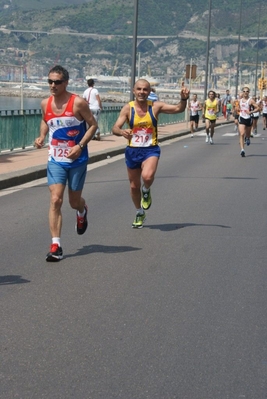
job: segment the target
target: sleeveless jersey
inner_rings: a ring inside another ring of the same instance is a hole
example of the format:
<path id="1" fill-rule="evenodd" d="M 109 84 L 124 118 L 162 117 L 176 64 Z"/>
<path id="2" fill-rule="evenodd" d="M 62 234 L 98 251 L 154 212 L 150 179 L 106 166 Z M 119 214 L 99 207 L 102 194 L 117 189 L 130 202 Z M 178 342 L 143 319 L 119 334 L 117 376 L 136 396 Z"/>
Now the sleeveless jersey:
<path id="1" fill-rule="evenodd" d="M 78 159 L 74 160 L 66 158 L 66 156 L 71 148 L 81 141 L 86 131 L 86 125 L 85 121 L 81 121 L 76 118 L 73 113 L 73 106 L 76 95 L 72 94 L 63 113 L 60 115 L 53 114 L 52 105 L 53 96 L 49 97 L 44 117 L 44 119 L 49 128 L 49 152 L 48 161 L 56 162 L 65 167 L 69 168 L 76 167 L 88 161 L 88 151 L 87 146 L 83 149 Z"/>
<path id="2" fill-rule="evenodd" d="M 190 101 L 190 115 L 192 116 L 194 116 L 198 115 L 199 102 L 197 101 L 193 102 L 195 101 Z"/>
<path id="3" fill-rule="evenodd" d="M 158 145 L 158 141 L 157 120 L 153 113 L 152 106 L 153 102 L 147 99 L 147 110 L 146 114 L 142 117 L 139 116 L 135 110 L 134 101 L 129 102 L 130 107 L 129 126 L 132 130 L 132 137 L 129 141 L 128 145 L 131 147 L 149 147 L 153 146 Z"/>
<path id="4" fill-rule="evenodd" d="M 267 114 L 267 101 L 262 101 L 262 107 L 263 105 L 262 112 L 262 113 Z"/>
<path id="5" fill-rule="evenodd" d="M 206 100 L 205 118 L 209 119 L 210 120 L 216 120 L 217 101 L 216 99 L 213 101 L 212 101 L 209 99 Z"/>
<path id="6" fill-rule="evenodd" d="M 250 111 L 250 105 L 249 103 L 250 99 L 251 98 L 247 99 L 244 103 L 242 99 L 239 101 L 240 107 L 240 117 L 242 117 L 244 119 L 250 119 L 251 117 L 251 115 L 246 112 L 249 111 Z"/>

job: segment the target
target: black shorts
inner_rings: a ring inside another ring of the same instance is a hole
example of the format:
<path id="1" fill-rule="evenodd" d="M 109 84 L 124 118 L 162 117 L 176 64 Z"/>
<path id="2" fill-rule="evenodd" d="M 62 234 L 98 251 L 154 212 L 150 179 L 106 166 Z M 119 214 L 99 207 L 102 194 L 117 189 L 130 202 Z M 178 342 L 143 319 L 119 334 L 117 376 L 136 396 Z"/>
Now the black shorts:
<path id="1" fill-rule="evenodd" d="M 239 117 L 239 124 L 244 125 L 248 127 L 250 127 L 252 124 L 252 119 L 251 117 L 247 119 L 243 118 L 240 116 Z"/>
<path id="2" fill-rule="evenodd" d="M 265 118 L 267 118 L 267 114 L 265 113 L 264 113 L 261 115 Z"/>
<path id="3" fill-rule="evenodd" d="M 234 118 L 235 120 L 239 119 L 239 114 L 234 114 Z"/>
<path id="4" fill-rule="evenodd" d="M 190 121 L 194 121 L 197 125 L 199 122 L 199 115 L 193 115 L 195 116 L 190 115 Z"/>
<path id="5" fill-rule="evenodd" d="M 207 120 L 211 123 L 215 123 L 214 124 L 216 123 L 216 119 L 212 119 L 212 120 L 206 117 L 205 116 L 205 120 Z"/>

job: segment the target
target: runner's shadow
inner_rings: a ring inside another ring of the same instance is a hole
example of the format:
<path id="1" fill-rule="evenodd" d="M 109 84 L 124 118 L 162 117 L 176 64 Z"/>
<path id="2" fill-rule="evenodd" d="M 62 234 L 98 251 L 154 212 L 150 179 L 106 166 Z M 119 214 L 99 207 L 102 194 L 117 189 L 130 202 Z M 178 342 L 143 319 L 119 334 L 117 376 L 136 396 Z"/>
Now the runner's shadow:
<path id="1" fill-rule="evenodd" d="M 27 280 L 20 277 L 22 276 L 16 275 L 6 275 L 4 276 L 0 276 L 0 285 L 5 285 L 18 284 L 29 283 L 30 281 L 31 280 Z"/>
<path id="2" fill-rule="evenodd" d="M 104 253 L 108 254 L 130 252 L 140 250 L 143 248 L 139 248 L 130 246 L 116 246 L 96 245 L 89 245 L 81 248 L 74 254 L 64 255 L 64 258 L 69 258 L 73 257 L 86 255 L 94 253 Z"/>
<path id="3" fill-rule="evenodd" d="M 156 230 L 165 231 L 163 232 L 178 230 L 184 228 L 196 226 L 218 227 L 223 228 L 232 228 L 229 226 L 221 225 L 207 224 L 187 223 L 180 223 L 182 224 L 176 223 L 167 224 L 149 225 L 144 225 L 144 228 L 154 229 Z"/>

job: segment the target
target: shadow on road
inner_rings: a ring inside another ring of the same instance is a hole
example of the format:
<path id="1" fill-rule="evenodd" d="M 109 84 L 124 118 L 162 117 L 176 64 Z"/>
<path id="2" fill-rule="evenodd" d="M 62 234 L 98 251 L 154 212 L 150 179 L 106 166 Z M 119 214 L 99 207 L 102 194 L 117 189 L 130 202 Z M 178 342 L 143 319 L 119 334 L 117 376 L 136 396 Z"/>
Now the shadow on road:
<path id="1" fill-rule="evenodd" d="M 17 275 L 7 275 L 5 276 L 0 276 L 0 285 L 4 285 L 19 284 L 28 283 L 31 281 L 29 280 L 23 279 L 21 276 Z"/>
<path id="2" fill-rule="evenodd" d="M 223 225 L 205 224 L 187 223 L 180 223 L 174 224 L 176 223 L 170 223 L 172 224 L 167 224 L 149 225 L 144 225 L 144 228 L 155 229 L 157 229 L 161 231 L 172 231 L 188 227 L 197 226 L 202 226 L 226 228 L 230 228 L 232 227 Z"/>
<path id="3" fill-rule="evenodd" d="M 116 246 L 96 245 L 87 245 L 89 246 L 85 246 L 77 251 L 75 254 L 72 254 L 64 256 L 64 258 L 69 258 L 78 256 L 91 254 L 94 253 L 120 253 L 140 250 L 143 248 L 139 248 L 130 246 Z"/>

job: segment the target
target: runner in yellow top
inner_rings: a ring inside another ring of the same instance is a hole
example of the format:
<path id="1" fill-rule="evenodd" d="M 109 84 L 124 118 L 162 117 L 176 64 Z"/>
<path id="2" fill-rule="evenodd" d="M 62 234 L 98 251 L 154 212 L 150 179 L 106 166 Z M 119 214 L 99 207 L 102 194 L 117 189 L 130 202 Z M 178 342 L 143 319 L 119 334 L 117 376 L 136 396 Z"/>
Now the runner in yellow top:
<path id="1" fill-rule="evenodd" d="M 174 114 L 184 112 L 189 96 L 189 90 L 182 85 L 180 93 L 181 101 L 176 105 L 172 105 L 159 101 L 153 102 L 147 99 L 151 90 L 149 81 L 140 78 L 134 85 L 133 92 L 135 96 L 135 100 L 127 104 L 123 107 L 117 120 L 112 129 L 113 133 L 118 136 L 123 136 L 128 142 L 128 146 L 126 147 L 125 156 L 130 186 L 131 197 L 136 209 L 136 216 L 131 226 L 135 228 L 142 228 L 146 216 L 144 211 L 150 208 L 152 201 L 150 188 L 154 180 L 160 154 L 160 148 L 158 145 L 157 120 L 160 113 Z M 127 128 L 122 127 L 126 122 L 129 127 Z M 143 180 L 143 185 L 141 190 L 141 180 Z"/>
<path id="2" fill-rule="evenodd" d="M 203 111 L 203 115 L 205 119 L 206 135 L 206 143 L 214 144 L 213 143 L 213 138 L 215 125 L 217 116 L 216 115 L 219 111 L 219 109 L 218 102 L 216 98 L 216 93 L 212 90 L 211 89 L 208 93 L 208 98 L 204 103 Z"/>
<path id="3" fill-rule="evenodd" d="M 133 101 L 129 102 L 130 110 L 130 115 L 129 126 L 132 130 L 132 135 L 127 143 L 131 147 L 146 147 L 155 146 L 158 144 L 157 121 L 153 113 L 152 106 L 153 102 L 151 100 L 147 100 L 147 113 L 143 116 L 138 115 L 135 108 L 135 102 Z"/>

